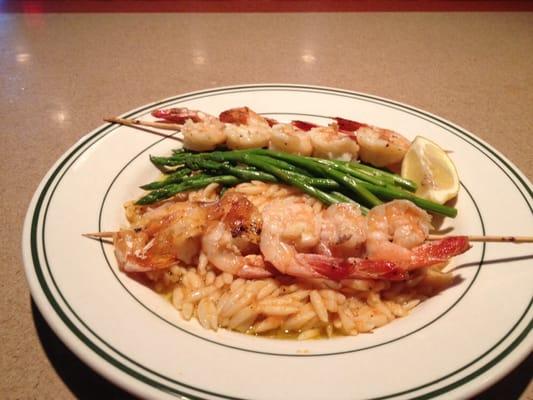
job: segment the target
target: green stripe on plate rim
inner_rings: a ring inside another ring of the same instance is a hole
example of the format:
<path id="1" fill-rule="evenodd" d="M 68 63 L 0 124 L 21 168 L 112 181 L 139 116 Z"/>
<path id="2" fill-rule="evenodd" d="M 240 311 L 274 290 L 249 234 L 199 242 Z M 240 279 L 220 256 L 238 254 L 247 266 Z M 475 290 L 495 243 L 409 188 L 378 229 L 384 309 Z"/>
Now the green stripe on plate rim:
<path id="1" fill-rule="evenodd" d="M 517 188 L 531 210 L 532 208 L 527 198 L 516 183 L 507 172 L 482 149 L 487 151 L 505 165 L 522 185 L 531 197 L 533 193 L 525 180 L 517 173 L 511 165 L 500 157 L 498 153 L 491 149 L 482 142 L 460 128 L 420 110 L 388 100 L 369 95 L 335 89 L 289 85 L 248 85 L 243 86 L 214 89 L 177 96 L 144 106 L 125 115 L 126 118 L 153 107 L 169 105 L 169 103 L 234 92 L 275 90 L 276 91 L 298 91 L 340 95 L 346 97 L 365 100 L 389 107 L 395 108 L 441 126 L 451 133 L 461 138 L 480 151 L 501 169 Z M 40 194 L 34 210 L 31 227 L 31 249 L 34 268 L 43 291 L 48 300 L 68 329 L 92 350 L 103 359 L 132 377 L 159 390 L 169 393 L 190 396 L 190 393 L 184 393 L 155 381 L 133 370 L 111 356 L 101 349 L 82 333 L 66 315 L 54 298 L 45 280 L 38 257 L 37 244 L 37 226 L 42 204 L 53 181 L 68 161 L 86 145 L 92 146 L 95 142 L 88 144 L 91 140 L 101 135 L 97 140 L 108 134 L 114 129 L 112 125 L 106 125 L 89 135 L 69 153 L 50 175 Z M 447 392 L 463 385 L 492 367 L 500 361 L 523 341 L 531 329 L 531 320 L 527 327 L 511 344 L 492 360 L 469 375 L 455 382 L 431 392 L 421 395 L 422 398 Z M 461 370 L 466 368 L 484 357 L 505 340 L 516 328 L 524 318 L 531 306 L 531 300 L 528 306 L 520 318 L 507 334 L 489 350 Z M 460 369 L 436 381 L 405 391 L 378 398 L 383 399 L 405 394 L 424 388 L 452 376 L 460 371 Z M 184 386 L 204 393 L 227 398 L 235 398 L 205 391 L 201 389 L 185 385 Z M 51 273 L 50 266 L 46 265 L 51 276 L 57 291 L 60 292 Z M 465 136 L 474 141 L 478 146 L 466 140 Z M 44 225 L 43 228 L 43 249 L 45 252 L 44 239 Z M 49 205 L 53 192 L 48 201 Z M 175 381 L 174 383 L 184 385 Z M 69 308 L 68 303 L 63 299 Z"/>
<path id="2" fill-rule="evenodd" d="M 159 377 L 176 384 L 183 384 L 162 375 L 141 365 L 120 352 L 106 342 L 89 327 L 76 313 L 63 296 L 54 278 L 47 259 L 46 250 L 44 246 L 45 259 L 48 271 L 57 290 L 60 296 L 67 306 L 70 311 L 86 329 L 110 349 L 133 364 Z M 315 357 L 320 355 L 292 355 L 268 353 L 248 350 L 226 345 L 211 341 L 180 328 L 161 317 L 148 308 L 125 287 L 113 270 L 102 248 L 103 254 L 110 269 L 117 280 L 130 295 L 143 307 L 160 319 L 185 332 L 196 337 L 216 344 L 235 349 L 248 351 L 261 354 L 287 356 L 295 357 L 308 356 Z M 474 278 L 463 294 L 457 301 L 450 306 L 447 310 L 434 320 L 416 330 L 391 341 L 365 348 L 354 350 L 360 351 L 394 342 L 403 338 L 411 335 L 425 328 L 439 319 L 454 307 L 469 290 L 478 275 L 480 264 Z M 80 152 L 66 168 L 63 172 L 52 192 L 49 202 L 61 180 L 71 166 L 89 147 Z M 150 148 L 165 139 L 160 139 L 140 152 L 131 160 L 126 164 L 113 180 L 112 184 L 118 176 L 131 162 Z M 484 233 L 483 221 L 478 207 L 468 189 L 464 187 L 476 207 Z M 340 353 L 335 353 L 323 354 L 330 356 L 354 351 L 353 350 Z M 90 144 L 92 145 L 106 135 L 103 135 Z M 46 219 L 48 207 L 47 204 L 44 221 Z M 482 260 L 483 260 L 485 247 L 483 246 Z M 107 133 L 109 133 L 115 128 L 111 128 Z M 43 235 L 43 243 L 44 241 L 44 233 Z M 143 115 L 136 115 L 138 117 Z"/>

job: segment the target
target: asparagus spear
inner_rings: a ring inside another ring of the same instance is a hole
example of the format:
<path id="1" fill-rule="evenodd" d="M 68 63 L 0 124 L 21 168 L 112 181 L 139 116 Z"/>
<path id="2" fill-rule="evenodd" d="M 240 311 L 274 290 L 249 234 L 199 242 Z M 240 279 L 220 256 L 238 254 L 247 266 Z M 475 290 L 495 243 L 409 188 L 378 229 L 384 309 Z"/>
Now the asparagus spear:
<path id="1" fill-rule="evenodd" d="M 225 152 L 215 151 L 217 152 L 194 154 L 195 153 L 184 154 L 180 154 L 180 162 L 186 165 L 193 170 L 202 169 L 213 170 L 233 175 L 241 178 L 244 180 L 258 180 L 268 182 L 278 182 L 275 176 L 264 172 L 260 172 L 249 166 L 243 166 L 235 167 L 230 165 L 227 161 L 245 162 L 244 157 L 247 151 L 237 151 Z M 275 167 L 285 170 L 295 178 L 318 188 L 325 189 L 339 188 L 338 183 L 332 179 L 311 177 L 308 172 L 282 160 L 275 159 L 271 159 L 270 162 Z M 176 161 L 172 159 L 172 164 Z"/>
<path id="2" fill-rule="evenodd" d="M 195 170 L 199 169 L 210 170 L 235 176 L 245 181 L 255 180 L 274 183 L 278 181 L 274 175 L 260 171 L 252 170 L 248 168 L 234 167 L 227 163 L 221 163 L 209 160 L 209 159 L 192 158 L 185 160 L 185 164 L 191 169 Z"/>
<path id="3" fill-rule="evenodd" d="M 359 200 L 372 207 L 382 203 L 381 199 L 390 200 L 399 198 L 408 200 L 429 211 L 452 217 L 456 216 L 457 212 L 455 208 L 442 205 L 416 196 L 412 193 L 416 188 L 415 184 L 391 173 L 360 164 L 333 160 L 326 160 L 310 157 L 306 157 L 262 149 L 251 149 L 249 150 L 219 151 L 204 153 L 195 153 L 184 151 L 177 152 L 171 157 L 151 157 L 152 162 L 159 167 L 173 167 L 193 162 L 192 160 L 204 160 L 217 161 L 221 163 L 229 162 L 240 163 L 255 167 L 283 182 L 298 187 L 303 191 L 320 199 L 327 204 L 343 201 L 338 195 L 325 192 L 319 189 L 337 189 L 341 186 L 356 195 Z M 224 172 L 234 175 L 238 173 L 241 180 L 250 180 L 251 175 L 242 174 L 243 167 L 235 167 L 227 165 Z"/>
<path id="4" fill-rule="evenodd" d="M 333 168 L 329 165 L 325 165 L 321 164 L 311 157 L 304 157 L 291 154 L 267 150 L 257 150 L 252 153 L 283 159 L 285 161 L 291 162 L 314 173 L 331 178 L 348 189 L 353 192 L 365 203 L 373 207 L 382 203 L 379 199 L 366 188 L 358 183 L 358 182 L 353 176 L 345 174 Z"/>
<path id="5" fill-rule="evenodd" d="M 194 189 L 198 189 L 206 186 L 212 183 L 219 183 L 226 186 L 232 186 L 242 182 L 239 178 L 229 175 L 222 175 L 220 176 L 209 176 L 195 179 L 191 178 L 180 183 L 171 184 L 159 189 L 153 191 L 142 197 L 136 201 L 136 205 L 144 205 L 154 203 L 171 197 L 178 193 Z"/>
<path id="6" fill-rule="evenodd" d="M 314 157 L 305 157 L 328 165 L 334 165 L 349 173 L 348 170 L 361 172 L 369 176 L 375 177 L 390 184 L 392 183 L 410 191 L 416 191 L 417 187 L 416 183 L 391 172 L 364 164 L 358 162 L 354 162 L 337 160 L 330 160 Z M 179 157 L 194 155 L 202 155 L 207 153 L 195 153 L 185 149 L 174 149 L 172 157 L 154 157 L 155 161 L 163 162 L 168 159 L 168 165 L 176 165 L 180 163 Z M 226 154 L 230 158 L 236 158 L 233 156 L 240 153 L 253 152 L 264 155 L 279 155 L 280 152 L 264 149 L 249 149 L 247 150 L 235 150 L 223 152 L 219 151 L 214 153 Z M 287 164 L 277 166 L 287 169 L 292 167 Z M 372 183 L 378 183 L 376 180 Z M 366 180 L 362 176 L 361 179 Z M 359 177 L 359 175 L 354 176 Z"/>
<path id="7" fill-rule="evenodd" d="M 410 200 L 418 206 L 426 210 L 454 218 L 457 214 L 457 209 L 447 206 L 439 204 L 415 195 L 411 192 L 384 182 L 364 180 L 353 176 L 346 177 L 340 170 L 331 167 L 323 169 L 323 174 L 327 174 L 338 182 L 343 182 L 344 186 L 360 195 L 363 193 L 363 197 L 369 205 L 374 206 L 382 202 L 376 197 L 378 196 L 386 200 L 403 199 Z M 293 162 L 302 167 L 306 167 L 314 172 L 320 172 L 311 162 L 315 160 L 310 157 L 303 157 L 286 153 L 276 152 L 262 149 L 253 151 L 254 153 L 259 154 L 282 158 L 284 160 Z M 404 180 L 403 185 L 412 188 L 417 187 L 409 181 Z M 386 175 L 386 172 L 375 169 L 375 171 L 379 171 Z M 370 197 L 366 192 L 370 192 Z M 399 179 L 396 183 L 400 183 Z M 366 168 L 371 169 L 371 167 Z"/>
<path id="8" fill-rule="evenodd" d="M 206 153 L 208 158 L 217 161 L 226 161 L 241 162 L 246 164 L 244 157 L 248 154 L 255 151 L 253 150 L 234 150 L 232 151 L 223 152 L 221 151 L 215 151 L 210 153 Z M 281 159 L 274 159 L 270 164 L 280 169 L 289 171 L 303 175 L 309 176 L 308 171 L 299 167 L 293 163 L 287 162 Z"/>
<path id="9" fill-rule="evenodd" d="M 393 184 L 401 187 L 411 192 L 415 192 L 417 189 L 416 183 L 408 179 L 403 178 L 396 174 L 373 167 L 360 163 L 356 162 L 352 162 L 336 161 L 336 163 L 341 164 L 350 169 L 357 169 L 363 171 L 368 174 L 375 176 L 380 176 L 382 180 L 388 181 Z"/>
<path id="10" fill-rule="evenodd" d="M 308 158 L 311 160 L 321 164 L 327 167 L 333 168 L 344 173 L 364 181 L 366 181 L 375 185 L 384 186 L 388 183 L 393 183 L 393 181 L 388 179 L 383 179 L 383 177 L 376 174 L 374 175 L 361 170 L 349 167 L 342 163 L 331 160 L 312 158 Z"/>
<path id="11" fill-rule="evenodd" d="M 372 185 L 362 181 L 359 183 L 374 194 L 379 196 L 387 200 L 402 199 L 410 200 L 411 201 L 418 206 L 423 209 L 450 217 L 455 218 L 457 214 L 457 209 L 453 207 L 443 205 L 417 196 L 410 192 L 397 187 L 387 186 L 384 187 Z"/>
<path id="12" fill-rule="evenodd" d="M 161 188 L 169 184 L 182 182 L 193 170 L 187 168 L 183 168 L 173 173 L 168 175 L 162 180 L 152 182 L 141 186 L 142 189 L 147 190 L 152 190 Z"/>
<path id="13" fill-rule="evenodd" d="M 303 182 L 320 189 L 338 189 L 340 186 L 336 181 L 328 178 L 316 178 L 292 172 L 293 171 L 286 171 L 296 179 L 302 180 Z"/>
<path id="14" fill-rule="evenodd" d="M 293 186 L 297 187 L 304 192 L 320 200 L 327 205 L 337 203 L 340 201 L 330 194 L 322 191 L 311 185 L 285 170 L 279 168 L 271 163 L 269 158 L 251 154 L 245 154 L 243 157 L 243 161 L 249 165 L 255 166 L 274 175 L 282 181 Z"/>

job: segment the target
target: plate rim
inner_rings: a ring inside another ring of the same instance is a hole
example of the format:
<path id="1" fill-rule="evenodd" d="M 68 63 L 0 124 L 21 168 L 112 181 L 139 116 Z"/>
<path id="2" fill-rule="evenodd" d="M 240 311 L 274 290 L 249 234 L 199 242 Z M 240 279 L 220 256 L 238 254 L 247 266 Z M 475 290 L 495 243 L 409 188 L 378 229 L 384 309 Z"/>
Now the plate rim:
<path id="1" fill-rule="evenodd" d="M 113 124 L 104 124 L 84 135 L 59 158 L 43 177 L 32 198 L 25 218 L 22 239 L 22 246 L 24 266 L 31 293 L 40 311 L 55 332 L 69 348 L 87 364 L 98 372 L 125 389 L 131 391 L 131 377 L 120 379 L 113 372 L 109 375 L 103 371 L 98 362 L 93 362 L 87 354 L 79 348 L 79 344 L 63 331 L 65 327 L 72 329 L 62 319 L 64 326 L 56 320 L 58 315 L 48 315 L 54 311 L 41 295 L 47 296 L 42 286 L 32 279 L 31 269 L 35 268 L 34 260 L 39 258 L 33 254 L 33 248 L 30 249 L 31 257 L 27 252 L 28 237 L 33 242 L 34 215 L 40 209 L 36 206 L 45 200 L 47 192 L 57 173 L 61 172 L 65 162 L 67 161 L 94 138 L 113 130 Z M 223 94 L 231 90 L 248 89 L 254 90 L 268 88 L 275 89 L 302 89 L 306 91 L 318 91 L 322 93 L 336 94 L 341 93 L 353 98 L 363 98 L 376 100 L 382 103 L 392 104 L 402 110 L 410 110 L 428 117 L 432 120 L 445 124 L 476 142 L 502 162 L 509 172 L 515 176 L 529 195 L 533 198 L 533 193 L 530 182 L 516 166 L 502 154 L 481 139 L 464 129 L 442 118 L 420 109 L 398 102 L 389 99 L 363 93 L 328 87 L 308 85 L 290 84 L 252 84 L 218 87 L 181 94 L 143 105 L 121 115 L 126 116 L 172 101 L 187 100 L 193 96 L 215 92 Z M 507 356 L 515 350 L 527 337 L 531 330 L 533 319 L 524 330 L 502 354 L 506 353 L 501 358 L 509 360 Z M 493 379 L 484 386 L 478 385 L 476 390 L 471 393 L 475 394 L 501 378 L 528 355 L 524 350 L 523 357 L 516 360 L 511 367 L 504 368 L 505 373 L 493 374 Z M 508 177 L 515 185 L 531 210 L 531 205 L 526 196 L 513 179 L 506 173 Z M 485 365 L 494 364 L 486 368 L 490 369 L 502 360 L 498 356 Z M 530 302 L 520 320 L 526 316 L 531 306 Z M 403 393 L 397 393 L 392 395 L 378 398 L 386 398 L 399 396 Z M 455 385 L 451 383 L 436 391 Z M 178 393 L 178 395 L 192 396 L 187 393 Z M 83 346 L 88 345 L 78 337 Z M 459 383 L 458 387 L 464 388 L 464 383 Z M 482 151 L 494 163 L 498 163 Z M 206 393 L 211 395 L 220 396 L 222 394 Z M 444 392 L 457 389 L 453 387 Z M 142 395 L 149 395 L 143 390 Z M 470 379 L 475 379 L 477 375 Z M 518 343 L 513 345 L 519 339 Z"/>

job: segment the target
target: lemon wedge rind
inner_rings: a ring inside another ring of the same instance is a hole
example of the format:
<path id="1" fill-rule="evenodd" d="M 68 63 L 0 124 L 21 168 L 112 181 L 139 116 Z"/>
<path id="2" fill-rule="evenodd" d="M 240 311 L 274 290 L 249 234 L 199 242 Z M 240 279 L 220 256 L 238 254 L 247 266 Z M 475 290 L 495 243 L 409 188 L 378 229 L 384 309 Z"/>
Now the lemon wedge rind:
<path id="1" fill-rule="evenodd" d="M 432 141 L 422 136 L 417 136 L 404 156 L 401 167 L 401 177 L 412 180 L 418 185 L 416 195 L 440 204 L 443 204 L 457 196 L 459 191 L 459 179 L 456 166 L 449 156 L 442 148 Z"/>

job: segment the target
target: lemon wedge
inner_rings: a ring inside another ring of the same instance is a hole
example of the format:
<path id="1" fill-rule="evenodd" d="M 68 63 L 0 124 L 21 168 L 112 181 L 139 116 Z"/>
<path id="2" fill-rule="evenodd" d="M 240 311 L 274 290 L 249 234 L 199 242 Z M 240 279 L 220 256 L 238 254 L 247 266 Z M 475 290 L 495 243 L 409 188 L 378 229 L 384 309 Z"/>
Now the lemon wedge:
<path id="1" fill-rule="evenodd" d="M 418 186 L 416 193 L 417 196 L 442 204 L 457 196 L 459 189 L 459 179 L 456 167 L 445 151 L 435 143 L 428 139 L 421 136 L 417 136 L 406 153 L 402 162 L 401 169 L 401 177 L 414 181 Z"/>

